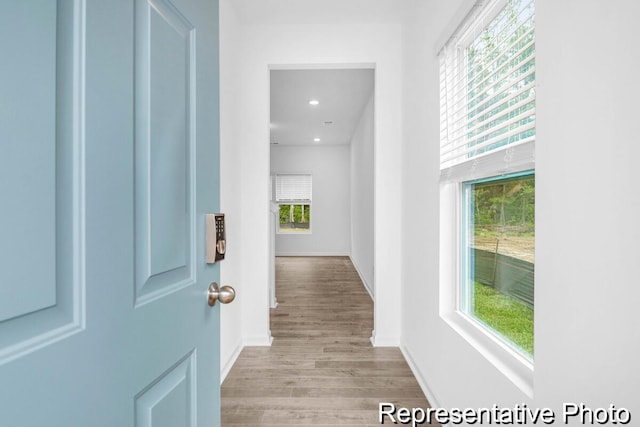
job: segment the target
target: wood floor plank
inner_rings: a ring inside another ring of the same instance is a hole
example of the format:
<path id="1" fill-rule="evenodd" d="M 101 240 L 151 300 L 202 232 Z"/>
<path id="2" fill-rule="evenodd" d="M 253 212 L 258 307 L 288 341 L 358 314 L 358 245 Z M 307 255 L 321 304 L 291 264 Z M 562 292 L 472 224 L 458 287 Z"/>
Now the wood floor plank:
<path id="1" fill-rule="evenodd" d="M 227 387 L 249 388 L 260 389 L 293 387 L 308 388 L 369 388 L 373 387 L 386 389 L 394 387 L 411 387 L 416 384 L 415 379 L 410 377 L 402 377 L 390 379 L 386 377 L 379 377 L 357 378 L 350 377 L 338 378 L 320 378 L 306 377 L 284 378 L 258 378 L 236 377 L 226 379 L 222 388 L 223 392 Z"/>
<path id="2" fill-rule="evenodd" d="M 241 353 L 221 387 L 222 423 L 223 427 L 244 426 L 378 426 L 378 406 L 380 402 L 389 402 L 407 408 L 420 407 L 424 409 L 429 405 L 398 348 L 373 348 L 370 339 L 373 323 L 373 303 L 348 257 L 278 257 L 276 264 L 276 280 L 278 307 L 271 311 L 271 331 L 274 338 L 272 347 L 246 347 Z"/>

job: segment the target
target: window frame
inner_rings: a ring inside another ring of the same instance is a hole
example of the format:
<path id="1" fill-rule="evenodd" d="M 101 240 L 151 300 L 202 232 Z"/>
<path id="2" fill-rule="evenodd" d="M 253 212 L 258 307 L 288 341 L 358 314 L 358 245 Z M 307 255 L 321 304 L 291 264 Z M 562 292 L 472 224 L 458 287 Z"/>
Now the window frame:
<path id="1" fill-rule="evenodd" d="M 312 204 L 311 199 L 307 201 L 295 201 L 291 202 L 287 201 L 275 202 L 278 206 L 278 221 L 276 225 L 276 234 L 281 235 L 308 235 L 312 234 L 312 224 L 310 216 L 309 218 L 309 228 L 303 231 L 289 232 L 285 231 L 281 231 L 279 219 L 280 206 L 285 205 L 306 205 L 310 206 L 309 211 L 312 212 Z"/>
<path id="2" fill-rule="evenodd" d="M 493 178 L 530 171 L 535 175 L 535 139 L 521 144 L 503 146 L 476 156 L 442 170 L 440 185 L 439 289 L 440 293 L 439 302 L 440 317 L 455 331 L 529 397 L 533 398 L 533 382 L 534 362 L 480 321 L 462 310 L 465 284 L 465 264 L 470 257 L 463 255 L 465 243 L 463 239 L 466 225 L 464 218 L 465 209 L 464 186 L 466 182 Z M 474 39 L 469 32 L 469 28 L 477 25 L 478 20 L 487 22 L 487 27 L 506 5 L 508 0 L 480 1 L 475 11 L 476 15 L 463 23 L 453 36 L 467 48 Z"/>
<path id="3" fill-rule="evenodd" d="M 461 218 L 460 225 L 461 233 L 460 237 L 461 245 L 461 250 L 459 255 L 461 260 L 460 281 L 458 290 L 459 294 L 459 308 L 461 312 L 487 329 L 507 345 L 514 348 L 517 352 L 527 360 L 533 363 L 533 355 L 528 355 L 524 349 L 518 347 L 499 331 L 494 329 L 489 325 L 484 324 L 482 320 L 472 312 L 476 309 L 472 305 L 474 284 L 470 282 L 470 272 L 472 269 L 473 259 L 469 256 L 470 248 L 467 244 L 469 241 L 469 233 L 475 233 L 475 227 L 471 220 L 475 218 L 473 211 L 474 207 L 472 203 L 472 185 L 509 180 L 525 177 L 535 177 L 535 170 L 529 169 L 523 171 L 501 176 L 493 176 L 488 178 L 484 178 L 461 182 Z"/>
<path id="4" fill-rule="evenodd" d="M 291 173 L 274 173 L 271 180 L 272 186 L 272 199 L 278 206 L 278 211 L 276 227 L 276 234 L 281 235 L 308 235 L 312 234 L 312 221 L 309 215 L 309 228 L 304 231 L 291 232 L 281 231 L 279 216 L 281 205 L 309 205 L 309 212 L 313 211 L 312 205 L 313 183 L 313 173 Z M 279 176 L 304 176 L 309 178 L 309 199 L 279 199 L 277 187 L 278 189 L 277 181 Z"/>
<path id="5" fill-rule="evenodd" d="M 533 381 L 534 363 L 511 345 L 502 339 L 478 320 L 461 309 L 462 302 L 463 272 L 463 215 L 463 183 L 447 182 L 440 185 L 440 271 L 439 275 L 440 289 L 440 317 L 472 346 L 476 350 L 488 360 L 527 395 L 533 398 Z"/>

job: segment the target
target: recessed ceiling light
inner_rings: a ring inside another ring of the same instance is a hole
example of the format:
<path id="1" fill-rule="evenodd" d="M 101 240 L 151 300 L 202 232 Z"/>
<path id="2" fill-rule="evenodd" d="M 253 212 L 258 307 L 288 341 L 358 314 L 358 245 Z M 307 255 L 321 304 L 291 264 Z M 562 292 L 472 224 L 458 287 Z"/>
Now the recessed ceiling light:
<path id="1" fill-rule="evenodd" d="M 320 138 L 314 138 L 313 141 L 317 143 L 318 142 L 320 142 Z"/>
<path id="2" fill-rule="evenodd" d="M 315 99 L 311 99 L 310 101 L 309 99 L 309 104 L 313 106 L 315 106 L 319 105 L 319 101 Z"/>

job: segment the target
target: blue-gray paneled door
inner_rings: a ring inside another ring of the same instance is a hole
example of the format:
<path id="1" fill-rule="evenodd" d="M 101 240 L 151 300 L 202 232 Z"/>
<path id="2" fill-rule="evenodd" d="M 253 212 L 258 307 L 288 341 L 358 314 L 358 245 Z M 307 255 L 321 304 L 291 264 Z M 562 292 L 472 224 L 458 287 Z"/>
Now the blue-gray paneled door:
<path id="1" fill-rule="evenodd" d="M 219 211 L 218 0 L 3 0 L 0 17 L 0 425 L 15 427 L 127 427 L 210 427 L 219 425 L 219 304 L 212 308 L 207 305 L 207 287 L 219 278 L 219 266 L 205 263 L 205 214 Z"/>

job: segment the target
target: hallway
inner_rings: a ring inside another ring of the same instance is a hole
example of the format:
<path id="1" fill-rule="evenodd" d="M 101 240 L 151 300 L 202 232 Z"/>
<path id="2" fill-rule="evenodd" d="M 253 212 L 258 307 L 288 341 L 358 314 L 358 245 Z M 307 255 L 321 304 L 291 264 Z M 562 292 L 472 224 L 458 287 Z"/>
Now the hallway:
<path id="1" fill-rule="evenodd" d="M 373 348 L 369 340 L 373 326 L 373 303 L 348 257 L 278 257 L 276 263 L 276 279 L 278 307 L 271 311 L 271 331 L 274 338 L 272 347 L 245 347 L 224 382 L 221 389 L 222 423 L 224 427 L 247 425 L 325 425 L 378 426 L 378 403 L 391 402 L 397 406 L 426 408 L 428 403 L 398 348 Z"/>

